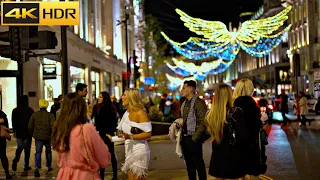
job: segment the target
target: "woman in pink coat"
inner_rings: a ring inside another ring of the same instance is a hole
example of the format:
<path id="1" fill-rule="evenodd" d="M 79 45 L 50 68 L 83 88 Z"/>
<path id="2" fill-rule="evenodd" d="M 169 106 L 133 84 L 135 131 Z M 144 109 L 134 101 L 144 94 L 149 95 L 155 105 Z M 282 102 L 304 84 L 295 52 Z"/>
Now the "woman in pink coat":
<path id="1" fill-rule="evenodd" d="M 79 96 L 75 93 L 69 93 L 63 100 L 60 114 L 54 125 L 52 139 L 52 146 L 54 150 L 58 151 L 58 165 L 60 169 L 58 175 L 57 179 L 66 180 L 100 180 L 100 177 L 97 171 L 99 167 L 104 168 L 110 163 L 110 159 L 111 157 L 108 148 L 97 133 L 94 126 L 87 122 L 87 107 L 85 102 L 82 97 Z"/>

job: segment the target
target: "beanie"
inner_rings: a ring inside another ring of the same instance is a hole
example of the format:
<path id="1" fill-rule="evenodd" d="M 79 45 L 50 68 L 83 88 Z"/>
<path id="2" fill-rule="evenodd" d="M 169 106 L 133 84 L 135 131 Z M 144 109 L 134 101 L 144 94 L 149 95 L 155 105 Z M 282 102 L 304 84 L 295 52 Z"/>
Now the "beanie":
<path id="1" fill-rule="evenodd" d="M 44 99 L 40 99 L 39 102 L 39 107 L 42 108 L 47 108 L 49 104 L 49 102 L 48 101 Z"/>

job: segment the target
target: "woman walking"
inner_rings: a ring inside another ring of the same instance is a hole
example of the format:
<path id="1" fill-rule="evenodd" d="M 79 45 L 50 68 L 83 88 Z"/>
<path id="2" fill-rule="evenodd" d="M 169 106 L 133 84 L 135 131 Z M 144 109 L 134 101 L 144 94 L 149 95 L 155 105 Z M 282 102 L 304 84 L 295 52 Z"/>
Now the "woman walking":
<path id="1" fill-rule="evenodd" d="M 245 140 L 246 140 L 247 136 L 246 130 L 243 126 L 242 110 L 239 108 L 233 108 L 232 90 L 229 86 L 225 84 L 221 84 L 216 90 L 214 99 L 213 106 L 208 113 L 206 117 L 207 127 L 211 135 L 212 139 L 212 155 L 210 163 L 209 172 L 210 175 L 215 177 L 217 180 L 230 179 L 234 179 L 245 178 L 246 172 L 243 166 L 243 157 L 245 153 L 244 146 L 240 143 Z"/>
<path id="2" fill-rule="evenodd" d="M 151 137 L 152 126 L 147 116 L 144 106 L 141 102 L 138 89 L 127 89 L 122 97 L 123 105 L 128 107 L 128 109 L 125 113 L 119 125 L 118 126 L 118 130 L 122 131 L 124 135 L 125 141 L 125 155 L 126 157 L 125 162 L 122 168 L 122 171 L 128 174 L 129 180 L 147 180 L 147 172 L 149 164 L 150 156 L 150 150 L 147 141 L 147 139 Z M 113 138 L 110 135 L 107 136 L 111 139 Z"/>
<path id="3" fill-rule="evenodd" d="M 9 163 L 6 152 L 6 146 L 7 144 L 6 140 L 8 140 L 4 137 L 1 137 L 0 135 L 0 157 L 3 168 L 6 174 L 6 179 L 12 179 L 12 177 L 9 172 Z M 8 121 L 7 116 L 4 112 L 0 110 L 0 133 L 1 135 L 1 130 L 3 131 L 7 130 L 8 126 Z M 3 127 L 1 129 L 1 126 L 5 126 Z M 2 134 L 4 134 L 3 132 Z"/>
<path id="4" fill-rule="evenodd" d="M 54 125 L 52 141 L 52 146 L 54 150 L 58 151 L 58 165 L 60 169 L 57 178 L 59 180 L 100 180 L 100 177 L 97 171 L 99 167 L 106 168 L 110 161 L 110 154 L 107 147 L 96 131 L 95 127 L 92 124 L 88 123 L 87 109 L 86 104 L 82 97 L 79 96 L 75 93 L 69 93 L 63 100 L 60 114 Z"/>
<path id="5" fill-rule="evenodd" d="M 116 109 L 111 101 L 110 94 L 105 91 L 104 91 L 99 94 L 97 102 L 93 109 L 93 115 L 95 122 L 96 129 L 99 133 L 100 136 L 108 147 L 109 151 L 111 155 L 111 159 L 113 172 L 113 176 L 112 180 L 117 180 L 117 162 L 114 150 L 114 144 L 107 136 L 107 134 L 113 136 L 116 131 L 117 123 L 118 122 L 117 117 L 117 113 Z M 100 176 L 102 180 L 104 179 L 104 176 L 105 168 L 100 168 Z"/>
<path id="6" fill-rule="evenodd" d="M 306 118 L 306 116 L 308 113 L 307 98 L 305 96 L 304 92 L 300 91 L 298 94 L 299 99 L 298 104 L 299 109 L 300 109 L 299 113 L 301 114 L 299 114 L 301 117 L 301 125 L 299 126 L 303 127 L 307 126 L 306 125 L 307 120 L 309 124 L 309 126 L 311 125 L 311 121 Z"/>

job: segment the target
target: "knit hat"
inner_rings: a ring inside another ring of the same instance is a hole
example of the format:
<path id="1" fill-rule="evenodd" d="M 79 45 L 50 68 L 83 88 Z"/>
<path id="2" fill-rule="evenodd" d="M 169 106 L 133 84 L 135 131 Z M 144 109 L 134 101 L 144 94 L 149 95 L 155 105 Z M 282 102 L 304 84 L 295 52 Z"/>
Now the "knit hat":
<path id="1" fill-rule="evenodd" d="M 49 104 L 49 102 L 48 101 L 44 99 L 40 99 L 39 102 L 39 107 L 42 108 L 47 108 Z"/>

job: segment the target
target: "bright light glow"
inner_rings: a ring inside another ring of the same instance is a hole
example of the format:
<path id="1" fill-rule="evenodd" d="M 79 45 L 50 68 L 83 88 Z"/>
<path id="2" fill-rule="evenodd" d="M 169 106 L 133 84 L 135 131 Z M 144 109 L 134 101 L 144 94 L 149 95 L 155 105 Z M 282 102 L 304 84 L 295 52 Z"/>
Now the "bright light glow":
<path id="1" fill-rule="evenodd" d="M 287 13 L 292 9 L 291 5 L 275 16 L 257 20 L 250 20 L 243 23 L 238 31 L 228 32 L 226 25 L 218 21 L 208 21 L 191 17 L 177 8 L 176 11 L 181 17 L 180 19 L 185 22 L 185 26 L 189 28 L 189 30 L 199 35 L 203 35 L 204 38 L 191 37 L 186 41 L 181 43 L 175 42 L 162 32 L 162 34 L 166 40 L 170 43 L 177 52 L 191 59 L 200 60 L 212 56 L 228 60 L 233 60 L 239 51 L 240 47 L 252 56 L 261 57 L 268 54 L 281 42 L 282 36 L 285 33 L 291 28 L 291 24 L 282 30 L 278 30 L 284 25 L 284 23 L 288 18 Z"/>

